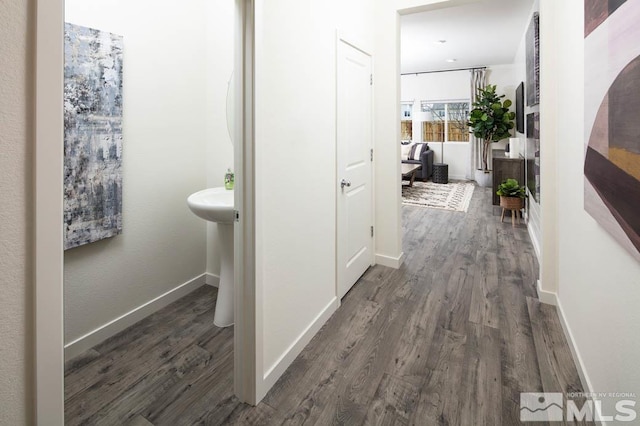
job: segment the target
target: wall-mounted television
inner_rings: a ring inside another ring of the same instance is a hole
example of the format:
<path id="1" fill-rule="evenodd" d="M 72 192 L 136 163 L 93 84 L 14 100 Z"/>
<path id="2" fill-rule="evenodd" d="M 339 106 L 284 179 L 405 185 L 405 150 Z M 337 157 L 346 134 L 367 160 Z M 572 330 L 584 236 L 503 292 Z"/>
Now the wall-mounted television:
<path id="1" fill-rule="evenodd" d="M 518 133 L 524 133 L 525 129 L 524 122 L 524 84 L 522 81 L 518 87 L 517 86 L 516 93 L 516 128 Z"/>

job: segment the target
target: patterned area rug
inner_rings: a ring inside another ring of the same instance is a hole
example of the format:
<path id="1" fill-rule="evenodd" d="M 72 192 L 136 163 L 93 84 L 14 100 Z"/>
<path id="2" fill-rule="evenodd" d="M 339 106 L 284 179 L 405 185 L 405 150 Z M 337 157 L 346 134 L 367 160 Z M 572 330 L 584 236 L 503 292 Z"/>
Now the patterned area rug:
<path id="1" fill-rule="evenodd" d="M 438 184 L 430 182 L 415 181 L 412 187 L 403 186 L 402 190 L 403 204 L 405 205 L 416 206 L 453 211 L 459 211 L 466 212 L 469 206 L 475 187 L 475 183 L 467 181 L 451 181 L 447 184 Z"/>

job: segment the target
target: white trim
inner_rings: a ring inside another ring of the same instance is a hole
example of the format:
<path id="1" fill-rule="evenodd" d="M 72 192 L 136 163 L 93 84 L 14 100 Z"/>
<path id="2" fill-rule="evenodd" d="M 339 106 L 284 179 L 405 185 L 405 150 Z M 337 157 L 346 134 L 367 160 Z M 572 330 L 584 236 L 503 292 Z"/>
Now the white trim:
<path id="1" fill-rule="evenodd" d="M 533 229 L 533 225 L 532 224 L 529 220 L 530 215 L 527 212 L 527 227 L 528 233 L 538 260 L 541 261 L 541 257 L 540 244 L 538 237 Z"/>
<path id="2" fill-rule="evenodd" d="M 564 332 L 567 341 L 575 364 L 583 386 L 586 393 L 594 393 L 592 383 L 588 376 L 582 357 L 578 349 L 560 301 L 558 297 L 556 307 L 562 328 Z"/>
<path id="3" fill-rule="evenodd" d="M 470 180 L 466 178 L 468 177 L 464 175 L 450 175 L 448 176 L 449 180 L 460 180 L 465 181 Z"/>
<path id="4" fill-rule="evenodd" d="M 217 275 L 209 273 L 205 273 L 205 284 L 211 286 L 218 288 L 219 286 L 220 277 Z"/>
<path id="5" fill-rule="evenodd" d="M 384 266 L 396 269 L 399 269 L 402 264 L 404 260 L 405 254 L 403 251 L 398 257 L 393 257 L 380 254 L 375 254 L 375 263 Z"/>
<path id="6" fill-rule="evenodd" d="M 36 0 L 36 50 L 35 157 L 35 258 L 34 262 L 35 300 L 35 408 L 37 425 L 64 426 L 64 416 L 63 248 L 62 221 L 63 165 L 63 96 L 64 0 Z M 238 381 L 247 377 L 250 390 L 255 398 L 255 362 L 255 353 L 256 321 L 254 257 L 244 258 L 252 272 L 245 276 L 244 288 L 238 287 L 236 295 L 234 346 L 234 378 L 236 392 L 243 402 L 248 401 L 238 394 Z M 252 38 L 254 0 L 236 0 L 236 48 L 242 48 L 236 56 L 236 69 L 243 69 L 242 78 L 237 79 L 237 88 L 247 84 L 252 88 L 253 80 L 253 38 L 244 44 L 245 29 Z M 253 149 L 252 139 L 242 139 L 239 131 L 236 146 L 236 170 L 240 175 L 243 169 L 237 163 L 244 161 L 244 174 L 253 179 L 253 163 L 240 155 L 243 143 L 249 143 L 249 150 Z M 247 134 L 251 138 L 253 116 L 243 115 L 254 107 L 251 101 L 243 110 L 243 102 L 237 101 L 236 117 L 245 117 L 236 121 L 241 129 L 251 129 Z M 235 240 L 235 248 L 246 253 L 254 250 L 253 233 L 247 233 L 241 241 Z M 253 202 L 243 204 L 245 218 L 253 214 Z M 242 270 L 244 265 L 242 256 L 236 255 L 235 267 Z M 246 59 L 252 62 L 246 67 L 242 67 Z M 236 296 L 244 291 L 244 298 Z M 240 184 L 236 194 L 242 191 Z M 245 20 L 245 13 L 250 16 Z M 239 90 L 237 96 L 242 96 Z"/>
<path id="7" fill-rule="evenodd" d="M 63 196 L 63 62 L 64 0 L 36 0 L 36 41 L 35 168 L 35 266 L 34 274 L 35 284 L 35 393 L 36 425 L 64 425 L 63 284 Z"/>
<path id="8" fill-rule="evenodd" d="M 543 303 L 558 306 L 558 298 L 556 293 L 550 292 L 543 289 L 542 286 L 541 280 L 537 280 L 536 287 L 537 287 L 538 299 Z"/>
<path id="9" fill-rule="evenodd" d="M 335 296 L 329 303 L 304 330 L 300 335 L 267 371 L 265 372 L 258 396 L 258 400 L 261 400 L 286 370 L 293 362 L 311 340 L 339 307 L 341 302 Z"/>
<path id="10" fill-rule="evenodd" d="M 235 69 L 234 160 L 236 183 L 234 194 L 234 203 L 239 214 L 239 218 L 234 227 L 234 392 L 239 401 L 250 404 L 257 404 L 257 384 L 261 378 L 258 373 L 262 356 L 262 293 L 256 281 L 256 255 L 255 220 L 254 105 L 256 22 L 257 8 L 262 6 L 260 0 L 235 0 Z"/>
<path id="11" fill-rule="evenodd" d="M 554 293 L 542 290 L 541 281 L 537 280 L 537 288 L 540 302 L 548 304 L 554 305 L 558 314 L 563 331 L 565 337 L 572 355 L 573 360 L 580 378 L 585 393 L 593 393 L 593 387 L 591 381 L 588 376 L 584 363 L 577 346 L 564 312 L 560 299 L 556 293 Z M 603 426 L 607 424 L 603 422 L 600 422 Z"/>
<path id="12" fill-rule="evenodd" d="M 65 361 L 69 360 L 129 327 L 204 285 L 208 274 L 202 274 L 194 278 L 141 305 L 134 309 L 120 316 L 77 339 L 69 343 L 64 346 Z"/>

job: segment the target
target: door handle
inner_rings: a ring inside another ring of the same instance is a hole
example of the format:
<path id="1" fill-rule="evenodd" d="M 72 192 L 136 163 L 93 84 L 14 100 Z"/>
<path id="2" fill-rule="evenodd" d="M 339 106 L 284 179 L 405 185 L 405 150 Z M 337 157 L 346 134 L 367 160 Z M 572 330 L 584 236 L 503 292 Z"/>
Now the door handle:
<path id="1" fill-rule="evenodd" d="M 351 186 L 351 182 L 345 179 L 342 179 L 340 183 L 341 189 L 344 189 L 345 185 L 347 187 L 349 187 Z"/>

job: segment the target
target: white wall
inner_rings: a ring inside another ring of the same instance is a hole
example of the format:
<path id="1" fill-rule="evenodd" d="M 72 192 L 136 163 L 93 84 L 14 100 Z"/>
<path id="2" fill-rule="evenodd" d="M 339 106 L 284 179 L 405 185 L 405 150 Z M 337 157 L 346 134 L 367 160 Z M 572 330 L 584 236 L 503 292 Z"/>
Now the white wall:
<path id="1" fill-rule="evenodd" d="M 301 2 L 293 0 L 257 1 L 256 19 L 255 144 L 256 171 L 256 265 L 258 304 L 262 303 L 262 315 L 258 320 L 262 336 L 257 370 L 264 382 L 259 384 L 259 398 L 266 392 L 302 348 L 299 344 L 312 336 L 337 306 L 336 293 L 336 221 L 336 29 L 347 36 L 357 45 L 370 52 L 373 44 L 372 10 L 367 0 L 345 2 L 330 0 Z"/>
<path id="2" fill-rule="evenodd" d="M 190 212 L 186 204 L 187 195 L 206 186 L 205 159 L 205 0 L 177 2 L 147 0 L 132 2 L 124 0 L 66 0 L 66 18 L 68 22 L 112 32 L 124 36 L 123 235 L 74 249 L 65 252 L 65 343 L 69 342 L 204 273 L 206 260 L 206 223 Z"/>
<path id="3" fill-rule="evenodd" d="M 34 42 L 34 24 L 32 3 L 19 0 L 3 1 L 0 17 L 0 53 L 3 63 L 0 79 L 0 180 L 0 318 L 0 334 L 2 338 L 0 351 L 0 425 L 20 425 L 33 424 L 33 316 L 33 274 L 32 213 L 34 205 L 33 180 L 33 97 L 34 63 L 31 50 Z"/>
<path id="4" fill-rule="evenodd" d="M 224 182 L 224 176 L 228 168 L 233 169 L 234 154 L 232 142 L 228 134 L 226 117 L 227 87 L 233 70 L 234 52 L 234 0 L 206 1 L 206 112 L 204 117 L 206 129 L 206 159 L 207 187 L 215 187 L 222 186 Z M 217 224 L 207 223 L 207 272 L 215 276 L 219 276 L 220 270 L 220 250 L 217 233 Z"/>
<path id="5" fill-rule="evenodd" d="M 585 212 L 583 191 L 584 185 L 583 171 L 585 126 L 584 122 L 583 31 L 583 2 L 579 0 L 568 0 L 563 2 L 553 2 L 553 11 L 556 18 L 556 32 L 553 38 L 554 54 L 558 62 L 556 70 L 558 97 L 557 109 L 563 113 L 554 139 L 558 152 L 558 180 L 561 191 L 557 201 L 556 211 L 558 216 L 558 297 L 592 390 L 598 392 L 634 392 L 640 395 L 640 339 L 640 264 Z M 541 22 L 546 16 L 541 14 Z"/>

